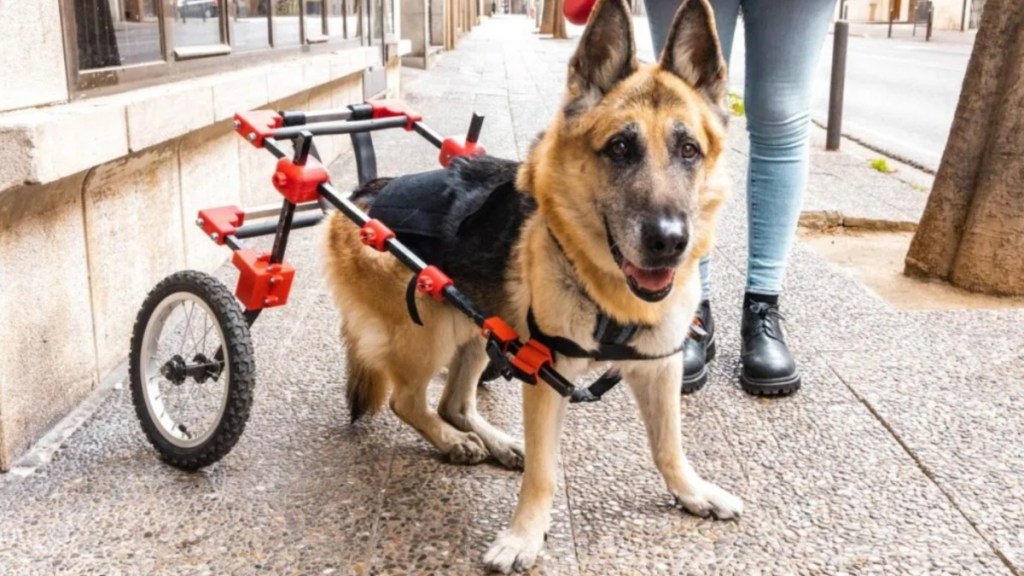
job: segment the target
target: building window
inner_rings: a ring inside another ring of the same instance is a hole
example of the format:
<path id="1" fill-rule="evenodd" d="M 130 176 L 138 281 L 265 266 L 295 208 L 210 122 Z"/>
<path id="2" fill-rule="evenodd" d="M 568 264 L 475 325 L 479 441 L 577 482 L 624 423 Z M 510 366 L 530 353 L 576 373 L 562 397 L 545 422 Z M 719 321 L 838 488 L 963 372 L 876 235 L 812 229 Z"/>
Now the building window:
<path id="1" fill-rule="evenodd" d="M 140 0 L 130 3 L 123 11 L 113 9 L 112 4 L 116 7 L 121 3 L 112 3 L 108 0 L 76 0 L 74 7 L 78 55 L 77 64 L 79 70 L 91 70 L 161 61 L 163 57 L 161 49 L 161 28 L 158 16 L 158 0 Z"/>
<path id="2" fill-rule="evenodd" d="M 222 17 L 221 3 L 217 0 L 175 0 L 175 7 L 173 31 L 173 38 L 175 47 L 217 46 L 223 44 Z"/>
<path id="3" fill-rule="evenodd" d="M 372 42 L 363 33 L 366 13 L 393 12 L 393 0 L 60 0 L 63 5 L 64 30 L 69 80 L 75 95 L 80 97 L 128 89 L 181 76 L 215 72 L 292 56 L 303 50 L 330 52 L 345 44 L 360 45 Z"/>

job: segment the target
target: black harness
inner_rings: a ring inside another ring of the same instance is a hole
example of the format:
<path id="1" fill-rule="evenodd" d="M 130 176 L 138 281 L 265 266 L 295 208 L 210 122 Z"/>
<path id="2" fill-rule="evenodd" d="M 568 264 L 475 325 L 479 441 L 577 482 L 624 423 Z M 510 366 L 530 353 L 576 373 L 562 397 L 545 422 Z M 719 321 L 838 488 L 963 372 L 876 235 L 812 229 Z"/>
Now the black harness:
<path id="1" fill-rule="evenodd" d="M 640 332 L 650 328 L 643 325 L 633 324 L 621 325 L 602 312 L 598 314 L 593 335 L 598 344 L 597 350 L 587 350 L 572 340 L 558 336 L 552 336 L 544 333 L 537 324 L 532 309 L 529 309 L 527 319 L 530 336 L 545 345 L 553 352 L 569 358 L 586 358 L 598 361 L 654 360 L 669 357 L 683 350 L 682 345 L 666 353 L 653 355 L 641 353 L 628 343 Z"/>

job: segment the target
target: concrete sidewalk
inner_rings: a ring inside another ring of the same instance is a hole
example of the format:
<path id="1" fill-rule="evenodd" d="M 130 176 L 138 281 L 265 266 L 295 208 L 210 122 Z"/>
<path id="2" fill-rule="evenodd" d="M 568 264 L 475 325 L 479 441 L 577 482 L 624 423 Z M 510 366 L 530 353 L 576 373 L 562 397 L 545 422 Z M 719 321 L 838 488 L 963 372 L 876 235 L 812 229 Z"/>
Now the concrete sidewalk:
<path id="1" fill-rule="evenodd" d="M 801 244 L 795 248 L 783 304 L 790 341 L 804 371 L 804 389 L 790 399 L 753 400 L 738 388 L 739 319 L 746 245 L 744 182 L 746 152 L 741 122 L 730 131 L 731 169 L 736 188 L 722 221 L 714 256 L 714 305 L 719 324 L 719 352 L 707 389 L 683 399 L 685 449 L 703 476 L 743 496 L 747 510 L 738 523 L 691 518 L 674 508 L 649 457 L 643 428 L 624 389 L 615 389 L 599 404 L 571 407 L 567 420 L 554 522 L 537 574 L 1023 574 L 1024 555 L 1024 311 L 904 312 L 895 310 Z M 144 439 L 125 389 L 116 387 L 50 459 L 30 453 L 21 471 L 0 477 L 0 574 L 479 574 L 481 555 L 514 509 L 520 475 L 491 465 L 461 467 L 444 464 L 431 447 L 389 413 L 350 426 L 343 398 L 343 356 L 337 334 L 337 316 L 319 278 L 319 232 L 297 232 L 289 253 L 299 271 L 289 306 L 268 311 L 254 326 L 259 377 L 253 413 L 244 436 L 228 458 L 198 474 L 186 474 L 161 464 Z M 406 97 L 441 133 L 464 133 L 472 110 L 486 115 L 483 142 L 497 156 L 520 157 L 557 108 L 573 41 L 538 40 L 525 17 L 487 19 L 433 70 L 405 75 Z M 836 199 L 882 215 L 895 213 L 888 187 L 904 194 L 911 185 L 871 171 L 865 162 L 845 154 L 814 156 L 811 199 L 828 208 Z M 381 175 L 434 168 L 436 150 L 400 131 L 377 137 Z M 505 382 L 481 390 L 481 410 L 500 426 L 521 435 L 518 385 Z M 232 285 L 231 269 L 219 271 Z"/>

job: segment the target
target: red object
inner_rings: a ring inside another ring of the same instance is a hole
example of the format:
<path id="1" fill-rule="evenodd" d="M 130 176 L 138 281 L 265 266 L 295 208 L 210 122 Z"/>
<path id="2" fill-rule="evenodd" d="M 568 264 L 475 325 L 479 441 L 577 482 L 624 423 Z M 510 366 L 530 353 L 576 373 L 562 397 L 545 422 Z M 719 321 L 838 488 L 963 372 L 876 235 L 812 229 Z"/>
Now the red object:
<path id="1" fill-rule="evenodd" d="M 435 266 L 431 265 L 423 269 L 420 273 L 417 279 L 417 290 L 422 293 L 428 294 L 438 301 L 443 300 L 443 290 L 448 286 L 453 285 L 453 281 L 439 269 Z"/>
<path id="2" fill-rule="evenodd" d="M 264 139 L 272 135 L 273 131 L 282 125 L 283 119 L 278 113 L 268 110 L 254 110 L 235 114 L 235 131 L 257 148 L 262 148 Z"/>
<path id="3" fill-rule="evenodd" d="M 537 378 L 544 365 L 553 365 L 553 359 L 549 348 L 543 344 L 532 339 L 524 344 L 510 361 L 510 364 L 522 375 L 534 378 L 532 383 L 536 383 Z"/>
<path id="4" fill-rule="evenodd" d="M 295 204 L 312 201 L 318 198 L 318 186 L 328 181 L 330 177 L 327 171 L 319 161 L 310 156 L 305 165 L 297 165 L 288 157 L 279 159 L 272 181 L 275 187 L 286 199 Z"/>
<path id="5" fill-rule="evenodd" d="M 201 210 L 198 215 L 204 233 L 212 239 L 217 245 L 223 245 L 227 236 L 235 233 L 238 227 L 243 224 L 245 215 L 244 211 L 236 206 L 226 206 Z"/>
<path id="6" fill-rule="evenodd" d="M 447 167 L 454 158 L 460 156 L 466 156 L 481 155 L 486 153 L 486 149 L 481 145 L 475 142 L 468 142 L 461 138 L 448 137 L 444 140 L 440 149 L 439 162 L 443 167 Z"/>
<path id="7" fill-rule="evenodd" d="M 396 237 L 395 233 L 382 222 L 377 219 L 372 219 L 362 226 L 359 233 L 361 242 L 381 252 L 385 251 L 387 239 L 388 240 Z"/>
<path id="8" fill-rule="evenodd" d="M 566 19 L 574 25 L 585 25 L 596 3 L 596 0 L 564 0 L 563 12 Z"/>
<path id="9" fill-rule="evenodd" d="M 507 351 L 507 348 L 510 343 L 518 339 L 518 335 L 516 331 L 500 317 L 494 316 L 486 319 L 483 324 L 482 329 L 483 336 L 486 338 L 493 338 L 502 345 L 503 351 Z"/>
<path id="10" fill-rule="evenodd" d="M 269 263 L 270 252 L 260 254 L 250 249 L 243 249 L 233 252 L 232 263 L 241 271 L 235 294 L 248 311 L 283 305 L 287 302 L 295 271 L 294 267 L 286 261 L 276 265 Z"/>
<path id="11" fill-rule="evenodd" d="M 407 118 L 405 129 L 409 131 L 413 130 L 413 124 L 422 121 L 422 115 L 410 109 L 403 100 L 381 100 L 368 102 L 372 109 L 372 116 L 374 119 L 403 116 Z"/>

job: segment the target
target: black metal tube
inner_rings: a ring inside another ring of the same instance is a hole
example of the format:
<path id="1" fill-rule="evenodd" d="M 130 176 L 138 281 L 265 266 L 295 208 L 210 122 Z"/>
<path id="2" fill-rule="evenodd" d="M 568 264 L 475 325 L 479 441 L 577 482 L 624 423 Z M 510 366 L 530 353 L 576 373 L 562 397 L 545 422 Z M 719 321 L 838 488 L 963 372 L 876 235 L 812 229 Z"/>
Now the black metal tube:
<path id="1" fill-rule="evenodd" d="M 236 230 L 235 237 L 240 239 L 244 239 L 267 235 L 276 232 L 279 222 L 275 221 L 263 221 L 244 225 Z M 308 213 L 294 216 L 290 227 L 294 230 L 313 226 L 319 223 L 323 218 L 323 213 Z"/>
<path id="2" fill-rule="evenodd" d="M 406 126 L 409 120 L 404 117 L 394 117 L 368 120 L 320 122 L 294 126 L 278 128 L 273 131 L 272 138 L 277 139 L 289 139 L 299 135 L 304 131 L 308 131 L 314 135 L 347 134 L 354 132 L 365 132 Z"/>
<path id="3" fill-rule="evenodd" d="M 323 122 L 347 120 L 352 117 L 352 111 L 346 107 L 346 109 L 314 111 L 283 111 L 279 112 L 283 121 L 283 126 L 294 126 L 317 122 Z"/>
<path id="4" fill-rule="evenodd" d="M 895 18 L 895 11 L 890 9 L 888 28 L 888 38 L 890 39 L 892 38 L 893 22 Z"/>
<path id="5" fill-rule="evenodd" d="M 276 139 L 267 137 L 263 141 L 263 147 L 269 151 L 270 151 L 272 155 L 279 159 L 286 155 L 284 151 L 280 147 Z"/>
<path id="6" fill-rule="evenodd" d="M 295 204 L 284 199 L 281 215 L 277 224 L 274 242 L 269 262 L 272 264 L 280 263 L 283 261 L 295 211 Z"/>
<path id="7" fill-rule="evenodd" d="M 835 25 L 831 77 L 826 144 L 826 150 L 834 151 L 840 148 L 844 91 L 849 27 L 848 21 L 838 21 Z"/>
<path id="8" fill-rule="evenodd" d="M 359 186 L 363 186 L 369 181 L 377 178 L 377 169 L 375 152 L 371 134 L 366 132 L 359 132 L 350 134 L 351 141 L 356 164 L 358 182 Z"/>
<path id="9" fill-rule="evenodd" d="M 473 302 L 454 286 L 448 286 L 443 290 L 445 300 L 467 315 L 477 326 L 482 327 L 487 317 L 484 312 L 477 307 Z"/>
<path id="10" fill-rule="evenodd" d="M 439 149 L 443 143 L 443 138 L 437 133 L 421 122 L 413 123 L 413 129 L 424 138 L 433 145 Z"/>
<path id="11" fill-rule="evenodd" d="M 228 235 L 224 238 L 224 242 L 232 251 L 236 251 L 242 249 L 242 245 L 236 233 L 242 229 L 237 229 L 235 235 Z"/>
<path id="12" fill-rule="evenodd" d="M 469 129 L 465 140 L 470 143 L 476 143 L 479 139 L 482 128 L 484 117 L 477 114 L 473 113 Z"/>

